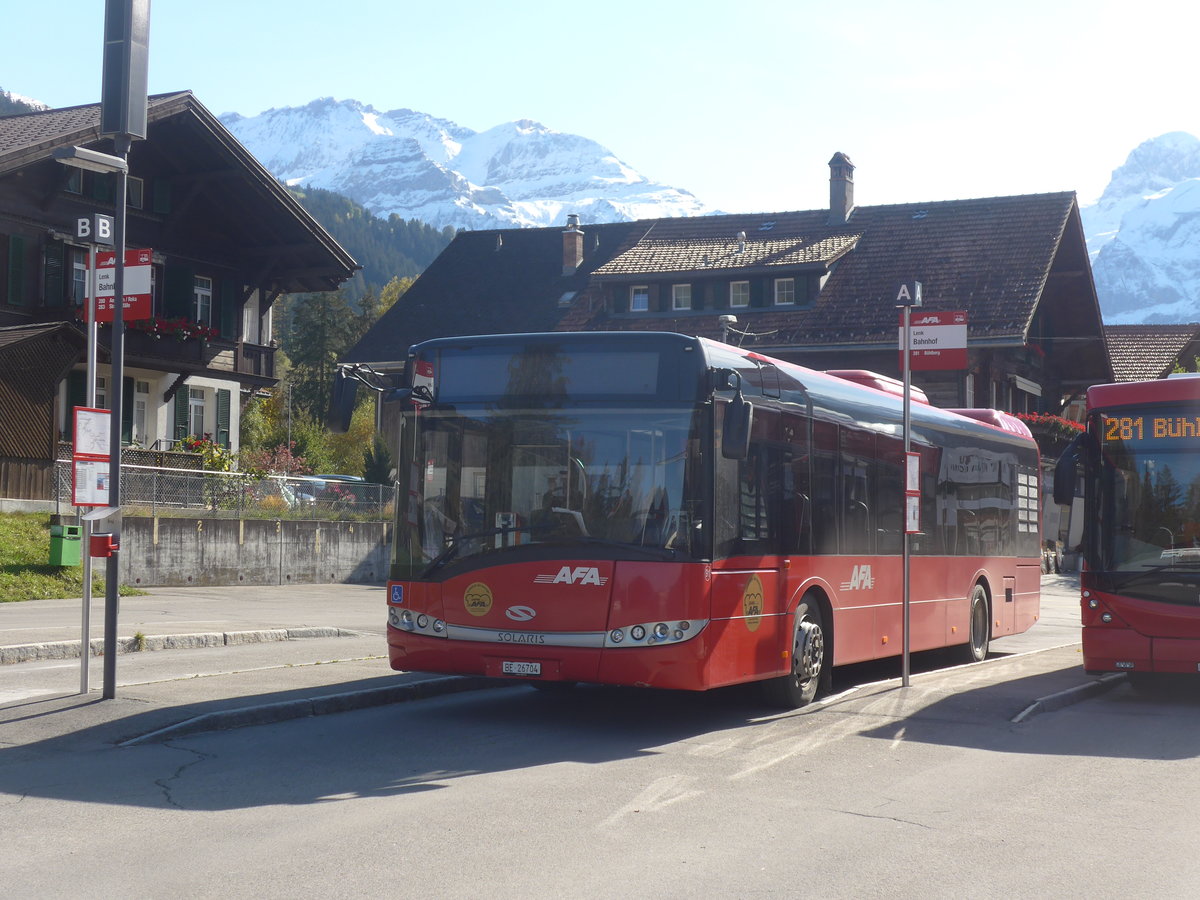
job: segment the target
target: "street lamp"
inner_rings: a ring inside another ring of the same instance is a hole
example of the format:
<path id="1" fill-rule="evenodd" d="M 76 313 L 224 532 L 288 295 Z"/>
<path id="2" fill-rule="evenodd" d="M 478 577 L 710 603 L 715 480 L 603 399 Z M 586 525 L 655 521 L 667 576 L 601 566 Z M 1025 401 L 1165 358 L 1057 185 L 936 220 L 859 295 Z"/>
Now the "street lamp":
<path id="1" fill-rule="evenodd" d="M 87 170 L 104 173 L 128 173 L 128 165 L 125 158 L 104 153 L 86 148 L 72 146 L 55 149 L 52 153 L 52 158 L 66 165 Z"/>
<path id="2" fill-rule="evenodd" d="M 131 143 L 130 135 L 114 135 L 115 156 L 80 147 L 65 147 L 52 151 L 52 157 L 65 165 L 97 172 L 115 174 L 117 179 L 114 224 L 115 265 L 112 331 L 110 347 L 110 378 L 109 403 L 110 417 L 109 506 L 115 511 L 113 529 L 116 547 L 106 559 L 103 699 L 115 699 L 119 584 L 119 552 L 121 525 L 120 506 L 122 417 L 124 368 L 124 290 L 126 230 L 126 202 L 128 171 L 127 159 Z M 92 300 L 93 317 L 90 334 L 94 334 L 96 303 Z M 89 637 L 85 631 L 83 638 L 85 648 Z"/>

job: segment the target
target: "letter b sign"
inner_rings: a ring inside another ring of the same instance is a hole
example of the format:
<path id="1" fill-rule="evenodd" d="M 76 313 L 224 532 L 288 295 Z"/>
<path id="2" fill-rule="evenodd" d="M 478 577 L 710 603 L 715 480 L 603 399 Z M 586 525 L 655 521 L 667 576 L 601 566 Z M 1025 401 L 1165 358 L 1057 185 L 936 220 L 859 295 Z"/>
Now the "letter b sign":
<path id="1" fill-rule="evenodd" d="M 95 244 L 114 245 L 114 219 L 110 216 L 97 214 L 89 217 L 77 217 L 75 237 L 80 240 Z"/>

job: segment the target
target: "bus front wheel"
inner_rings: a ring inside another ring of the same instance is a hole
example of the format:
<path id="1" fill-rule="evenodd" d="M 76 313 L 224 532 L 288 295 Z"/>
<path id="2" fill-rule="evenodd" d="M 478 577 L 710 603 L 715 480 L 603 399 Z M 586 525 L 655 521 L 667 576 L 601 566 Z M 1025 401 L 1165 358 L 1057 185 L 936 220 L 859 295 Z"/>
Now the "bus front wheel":
<path id="1" fill-rule="evenodd" d="M 988 606 L 987 592 L 982 584 L 977 584 L 972 592 L 970 606 L 970 636 L 965 648 L 964 655 L 966 662 L 981 662 L 987 657 L 990 643 L 990 616 Z"/>
<path id="2" fill-rule="evenodd" d="M 762 683 L 765 698 L 770 705 L 788 708 L 797 708 L 805 706 L 813 700 L 823 685 L 829 681 L 829 654 L 820 606 L 814 597 L 808 596 L 802 599 L 795 612 L 791 661 L 791 672 L 784 676 L 766 681 Z"/>

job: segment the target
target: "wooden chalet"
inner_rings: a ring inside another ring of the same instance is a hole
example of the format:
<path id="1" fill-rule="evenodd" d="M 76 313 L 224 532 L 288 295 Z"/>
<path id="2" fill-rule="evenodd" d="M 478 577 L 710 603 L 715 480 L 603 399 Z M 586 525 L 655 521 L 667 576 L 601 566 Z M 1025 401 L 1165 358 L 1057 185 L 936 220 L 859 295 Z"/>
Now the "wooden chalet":
<path id="1" fill-rule="evenodd" d="M 352 276 L 358 265 L 189 91 L 149 97 L 147 139 L 134 142 L 129 156 L 127 248 L 152 248 L 152 319 L 126 323 L 123 435 L 128 444 L 162 449 L 186 434 L 209 435 L 224 447 L 237 448 L 240 409 L 253 392 L 276 384 L 271 308 L 280 293 L 330 291 Z M 99 104 L 0 117 L 0 397 L 8 432 L 0 440 L 0 496 L 39 499 L 49 496 L 49 479 L 59 440 L 70 440 L 71 408 L 84 402 L 85 339 L 81 320 L 89 247 L 75 238 L 77 218 L 113 213 L 115 176 L 63 166 L 51 157 L 55 149 L 76 146 L 112 153 L 111 141 L 99 137 Z M 98 404 L 105 407 L 113 386 L 107 383 L 109 327 L 100 326 Z"/>
<path id="2" fill-rule="evenodd" d="M 393 370 L 402 365 L 409 345 L 422 339 L 459 334 L 565 330 L 662 330 L 720 339 L 818 369 L 865 369 L 899 377 L 897 292 L 903 282 L 921 281 L 926 311 L 966 311 L 968 318 L 968 365 L 964 371 L 914 371 L 913 379 L 935 404 L 948 407 L 987 406 L 1009 411 L 1058 413 L 1089 385 L 1113 379 L 1075 196 L 1072 192 L 881 206 L 855 206 L 851 161 L 839 152 L 830 162 L 830 207 L 822 210 L 647 220 L 590 226 L 570 217 L 568 227 L 460 233 L 401 299 L 348 354 L 346 360 Z"/>

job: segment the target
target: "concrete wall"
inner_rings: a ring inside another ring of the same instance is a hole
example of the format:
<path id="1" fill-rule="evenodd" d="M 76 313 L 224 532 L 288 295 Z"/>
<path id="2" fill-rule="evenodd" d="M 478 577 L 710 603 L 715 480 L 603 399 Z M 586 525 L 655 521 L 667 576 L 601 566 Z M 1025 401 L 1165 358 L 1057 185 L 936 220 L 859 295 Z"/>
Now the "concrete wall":
<path id="1" fill-rule="evenodd" d="M 197 519 L 124 516 L 120 557 L 120 581 L 136 586 L 239 585 L 267 585 L 325 583 L 381 583 L 387 580 L 391 553 L 392 523 L 374 522 Z"/>

